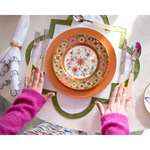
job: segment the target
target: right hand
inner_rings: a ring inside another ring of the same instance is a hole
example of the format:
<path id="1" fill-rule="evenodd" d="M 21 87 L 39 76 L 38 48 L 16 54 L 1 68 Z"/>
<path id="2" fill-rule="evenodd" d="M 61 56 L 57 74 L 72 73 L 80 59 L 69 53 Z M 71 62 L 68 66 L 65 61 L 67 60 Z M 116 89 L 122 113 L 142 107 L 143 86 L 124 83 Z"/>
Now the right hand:
<path id="1" fill-rule="evenodd" d="M 121 83 L 120 86 L 118 84 L 115 88 L 111 95 L 111 97 L 108 105 L 106 111 L 104 108 L 102 104 L 98 102 L 95 102 L 95 103 L 97 106 L 101 115 L 102 116 L 106 114 L 115 113 L 119 113 L 127 116 L 128 115 L 128 111 L 131 103 L 132 102 L 132 98 L 131 96 L 125 105 L 126 99 L 126 88 L 124 87 L 124 83 Z"/>

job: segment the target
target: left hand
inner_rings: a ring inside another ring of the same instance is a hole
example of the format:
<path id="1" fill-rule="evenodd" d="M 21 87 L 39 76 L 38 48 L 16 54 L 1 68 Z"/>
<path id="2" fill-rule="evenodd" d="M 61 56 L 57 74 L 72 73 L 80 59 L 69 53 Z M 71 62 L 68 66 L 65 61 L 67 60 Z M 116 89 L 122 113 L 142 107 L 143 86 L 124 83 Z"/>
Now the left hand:
<path id="1" fill-rule="evenodd" d="M 24 86 L 24 88 L 29 88 L 33 89 L 39 93 L 42 94 L 43 87 L 44 83 L 44 78 L 42 70 L 41 72 L 39 67 L 38 66 L 35 72 L 35 70 L 32 70 L 32 75 L 31 73 L 30 82 L 28 78 L 29 77 L 25 77 Z M 47 100 L 55 95 L 55 94 L 51 92 L 49 93 L 44 96 L 46 100 Z"/>

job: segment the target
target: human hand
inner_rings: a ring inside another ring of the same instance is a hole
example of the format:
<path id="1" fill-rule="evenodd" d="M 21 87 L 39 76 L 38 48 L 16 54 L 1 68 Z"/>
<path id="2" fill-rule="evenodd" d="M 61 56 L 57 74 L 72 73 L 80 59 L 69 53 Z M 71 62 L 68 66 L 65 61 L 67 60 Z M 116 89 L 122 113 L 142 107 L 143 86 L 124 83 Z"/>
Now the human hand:
<path id="1" fill-rule="evenodd" d="M 30 82 L 27 76 L 25 78 L 24 84 L 24 88 L 29 88 L 33 89 L 41 94 L 42 94 L 43 85 L 44 83 L 44 78 L 42 70 L 41 72 L 39 67 L 38 66 L 35 72 L 35 70 L 32 70 L 31 76 L 30 78 Z M 46 100 L 47 100 L 55 95 L 56 94 L 49 92 L 51 93 L 49 93 L 44 96 Z"/>
<path id="2" fill-rule="evenodd" d="M 126 99 L 126 88 L 124 87 L 124 83 L 121 83 L 120 86 L 118 84 L 115 88 L 111 95 L 111 97 L 108 105 L 106 109 L 106 111 L 104 108 L 102 104 L 98 102 L 95 102 L 95 103 L 97 106 L 101 115 L 102 116 L 106 114 L 115 113 L 119 113 L 127 116 L 128 115 L 128 111 L 131 103 L 132 102 L 132 98 L 131 96 L 125 105 Z"/>

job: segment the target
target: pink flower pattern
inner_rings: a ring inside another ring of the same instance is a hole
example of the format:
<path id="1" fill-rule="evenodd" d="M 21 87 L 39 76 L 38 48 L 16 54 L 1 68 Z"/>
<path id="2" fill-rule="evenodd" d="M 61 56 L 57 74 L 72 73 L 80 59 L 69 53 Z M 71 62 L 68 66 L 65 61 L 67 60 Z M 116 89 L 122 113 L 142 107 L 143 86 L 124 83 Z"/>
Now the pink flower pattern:
<path id="1" fill-rule="evenodd" d="M 83 71 L 84 72 L 86 73 L 88 70 L 87 68 L 84 68 Z"/>
<path id="2" fill-rule="evenodd" d="M 95 80 L 95 82 L 98 82 L 99 81 L 97 77 Z"/>
<path id="3" fill-rule="evenodd" d="M 86 57 L 90 57 L 91 54 L 88 52 L 86 53 Z"/>
<path id="4" fill-rule="evenodd" d="M 103 51 L 104 49 L 103 45 L 102 47 L 101 45 L 99 48 L 100 51 Z"/>
<path id="5" fill-rule="evenodd" d="M 79 81 L 75 81 L 75 83 L 70 77 L 66 76 L 65 76 L 62 78 L 65 83 L 70 82 L 72 82 L 71 85 L 73 88 L 86 89 L 85 87 L 90 88 L 88 87 L 92 87 L 93 82 L 98 83 L 103 79 L 103 75 L 102 77 L 103 71 L 107 71 L 108 65 L 108 57 L 107 53 L 104 53 L 102 52 L 105 48 L 99 41 L 95 39 L 93 41 L 93 36 L 92 38 L 88 35 L 79 35 L 81 36 L 76 35 L 78 36 L 73 36 L 69 38 L 68 39 L 66 43 L 65 39 L 61 44 L 63 48 L 62 49 L 58 47 L 56 51 L 57 52 L 54 57 L 55 61 L 57 61 L 57 63 L 53 66 L 55 67 L 55 71 L 59 73 L 61 75 L 65 74 L 64 73 L 63 69 L 61 69 L 63 55 L 67 49 L 69 45 L 67 46 L 67 42 L 70 44 L 77 46 L 76 45 L 78 42 L 83 43 L 85 42 L 91 46 L 97 51 L 98 55 L 105 59 L 105 61 L 99 63 L 99 67 L 104 70 L 102 71 L 98 70 L 96 73 L 99 77 L 95 76 L 97 75 L 91 77 L 88 81 L 86 79 L 85 83 L 82 83 L 82 85 Z M 81 50 L 75 51 L 75 49 L 69 50 L 69 54 L 70 58 L 69 57 L 65 60 L 68 68 L 75 76 L 81 76 L 79 75 L 85 76 L 90 72 L 94 72 L 93 68 L 89 71 L 90 68 L 85 65 L 87 65 L 87 61 L 97 67 L 97 64 L 95 63 L 98 63 L 96 57 L 97 59 L 97 55 L 94 59 L 90 59 L 93 54 L 93 49 L 92 52 L 87 50 L 89 49 L 86 47 L 83 52 Z M 80 57 L 83 56 L 83 53 L 84 53 L 84 57 Z M 82 72 L 80 75 L 79 73 L 82 71 Z M 76 65 L 74 64 L 76 61 Z M 59 67 L 60 65 L 60 69 Z"/>
<path id="6" fill-rule="evenodd" d="M 57 52 L 60 53 L 63 51 L 59 48 L 58 50 L 57 48 Z"/>
<path id="7" fill-rule="evenodd" d="M 99 42 L 96 40 L 93 41 L 93 46 L 96 47 L 99 45 Z"/>
<path id="8" fill-rule="evenodd" d="M 88 37 L 87 40 L 90 41 L 91 41 L 91 37 Z"/>
<path id="9" fill-rule="evenodd" d="M 72 37 L 70 39 L 70 43 L 73 44 L 77 43 L 76 42 L 76 38 Z"/>
<path id="10" fill-rule="evenodd" d="M 85 64 L 83 63 L 85 63 L 83 58 L 79 58 L 77 61 L 77 65 L 81 66 Z"/>
<path id="11" fill-rule="evenodd" d="M 100 63 L 100 68 L 104 69 L 103 70 L 107 69 L 107 63 L 104 61 Z"/>
<path id="12" fill-rule="evenodd" d="M 74 74 L 78 72 L 78 68 L 77 67 L 73 67 L 72 70 L 72 71 Z"/>
<path id="13" fill-rule="evenodd" d="M 60 66 L 57 64 L 55 64 L 55 67 L 58 68 Z"/>
<path id="14" fill-rule="evenodd" d="M 93 84 L 92 83 L 91 81 L 87 81 L 86 84 L 87 87 L 89 87 Z"/>
<path id="15" fill-rule="evenodd" d="M 59 70 L 59 74 L 63 74 L 63 70 Z"/>
<path id="16" fill-rule="evenodd" d="M 97 60 L 93 59 L 92 58 L 91 63 L 95 63 L 96 61 Z"/>
<path id="17" fill-rule="evenodd" d="M 79 38 L 80 43 L 81 42 L 84 42 L 84 38 L 80 37 L 82 38 Z"/>
<path id="18" fill-rule="evenodd" d="M 80 84 L 79 86 L 82 90 L 84 88 L 84 84 Z"/>
<path id="19" fill-rule="evenodd" d="M 56 55 L 55 58 L 56 61 L 60 61 L 61 59 L 60 55 Z"/>
<path id="20" fill-rule="evenodd" d="M 67 45 L 66 41 L 65 43 L 64 41 L 62 44 L 63 47 L 66 47 Z"/>
<path id="21" fill-rule="evenodd" d="M 66 76 L 64 76 L 63 79 L 64 82 L 69 82 L 70 78 Z"/>
<path id="22" fill-rule="evenodd" d="M 70 51 L 70 55 L 73 55 L 73 51 Z"/>
<path id="23" fill-rule="evenodd" d="M 106 58 L 107 54 L 106 56 L 106 53 L 103 53 L 102 56 L 102 58 Z"/>
<path id="24" fill-rule="evenodd" d="M 74 82 L 71 84 L 74 88 L 76 85 L 76 83 Z"/>
<path id="25" fill-rule="evenodd" d="M 100 72 L 99 70 L 97 73 L 98 76 L 101 76 L 102 74 L 101 70 Z"/>

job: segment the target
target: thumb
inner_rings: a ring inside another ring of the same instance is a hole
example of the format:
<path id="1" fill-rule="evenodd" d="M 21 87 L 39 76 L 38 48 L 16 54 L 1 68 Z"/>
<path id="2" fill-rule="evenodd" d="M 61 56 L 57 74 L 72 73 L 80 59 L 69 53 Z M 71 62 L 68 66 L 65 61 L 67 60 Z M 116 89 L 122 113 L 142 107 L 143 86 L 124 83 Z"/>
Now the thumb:
<path id="1" fill-rule="evenodd" d="M 96 101 L 95 103 L 97 106 L 102 117 L 104 115 L 104 111 L 105 111 L 103 106 L 100 102 Z"/>
<path id="2" fill-rule="evenodd" d="M 54 95 L 55 97 L 55 93 L 50 93 L 52 92 L 48 93 L 44 96 L 47 101 L 48 99 L 53 97 Z"/>

